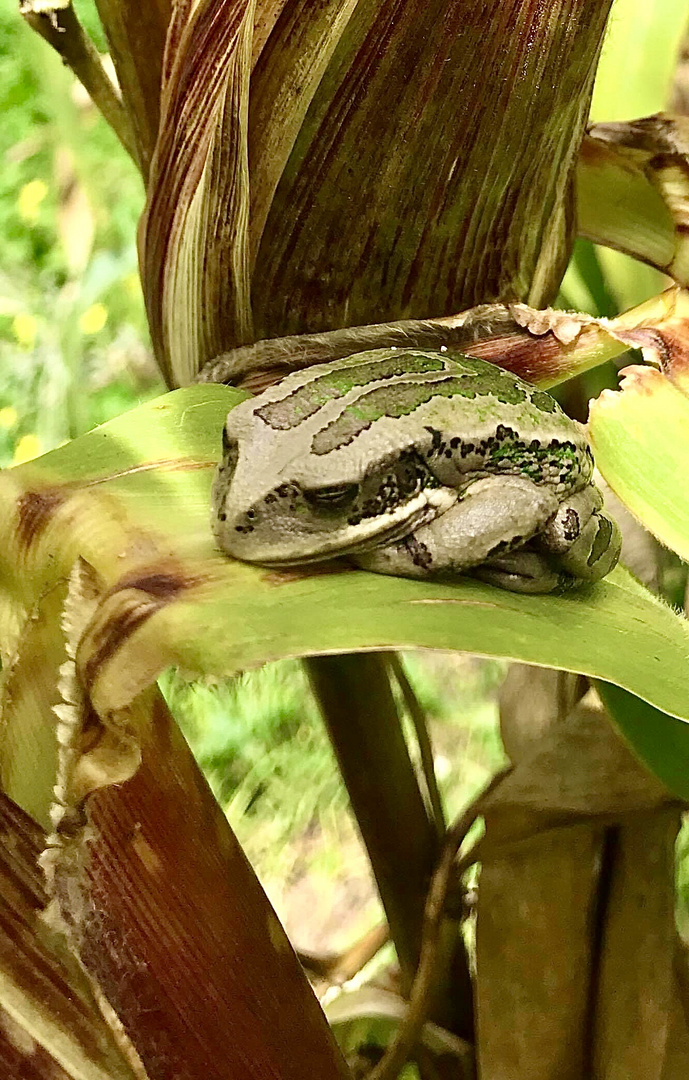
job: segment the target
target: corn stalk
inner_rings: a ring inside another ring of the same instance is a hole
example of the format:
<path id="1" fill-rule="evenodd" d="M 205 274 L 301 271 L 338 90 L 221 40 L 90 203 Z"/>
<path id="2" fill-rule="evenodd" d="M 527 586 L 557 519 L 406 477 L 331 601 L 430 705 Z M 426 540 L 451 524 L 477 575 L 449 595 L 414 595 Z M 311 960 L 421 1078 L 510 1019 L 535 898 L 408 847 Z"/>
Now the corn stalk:
<path id="1" fill-rule="evenodd" d="M 226 352 L 250 384 L 253 342 L 351 328 L 447 316 L 478 304 L 503 303 L 509 343 L 520 338 L 519 301 L 541 308 L 554 299 L 571 251 L 575 228 L 575 182 L 585 194 L 590 165 L 627 176 L 625 141 L 598 132 L 605 160 L 582 141 L 609 0 L 418 0 L 198 0 L 140 6 L 129 0 L 98 0 L 119 84 L 104 84 L 100 61 L 69 4 L 24 0 L 24 15 L 73 66 L 147 179 L 147 200 L 139 235 L 142 280 L 156 358 L 170 388 L 184 386 Z M 51 836 L 46 864 L 56 920 L 123 1028 L 129 1058 L 150 1077 L 345 1076 L 346 1071 L 275 918 L 154 691 L 128 695 L 126 667 L 113 680 L 108 666 L 137 627 L 184 593 L 204 586 L 181 562 L 151 550 L 153 570 L 143 574 L 131 534 L 103 499 L 107 532 L 121 531 L 121 544 L 71 574 L 64 639 L 50 632 L 65 595 L 64 576 L 39 590 L 17 587 L 6 604 L 7 656 L 16 651 L 15 674 L 36 654 L 35 634 L 46 625 L 52 652 L 37 711 L 43 717 L 62 696 L 59 740 L 40 722 L 41 756 L 59 776 L 57 807 L 32 789 L 22 795 Z M 311 676 L 348 782 L 386 908 L 408 990 L 424 941 L 424 901 L 440 846 L 404 745 L 382 662 L 346 657 L 336 661 L 310 660 Z M 538 975 L 526 972 L 527 1008 L 519 997 L 521 960 L 517 955 L 514 999 L 494 1018 L 503 930 L 518 944 L 525 922 L 501 920 L 516 856 L 502 852 L 485 874 L 490 915 L 480 921 L 477 1059 L 487 1080 L 615 1074 L 605 1063 L 621 1039 L 613 1022 L 578 1057 L 567 1050 L 587 1022 L 589 974 L 605 951 L 588 952 L 589 923 L 565 921 L 568 964 L 587 952 L 574 998 L 560 997 L 558 1019 L 545 1023 L 551 1055 L 525 1029 Z M 529 820 L 516 838 L 502 821 L 514 795 L 486 814 L 490 832 L 517 846 L 536 832 L 538 883 L 553 874 L 583 867 L 594 904 L 602 826 L 567 822 L 573 860 L 562 854 L 553 821 Z M 462 942 L 451 926 L 438 936 L 442 997 L 429 1005 L 432 1017 L 471 1041 L 477 1039 Z M 63 500 L 56 488 L 24 502 L 25 577 Z M 639 250 L 682 277 L 680 214 L 667 213 L 663 193 L 653 203 L 665 243 Z M 358 775 L 395 779 L 404 796 L 403 836 L 395 838 L 393 785 L 382 816 L 379 791 L 356 782 Z M 664 844 L 677 816 L 673 802 L 654 790 L 643 805 L 664 814 L 658 837 L 649 822 L 649 844 Z M 588 196 L 588 234 L 605 239 L 595 198 Z M 668 1079 L 664 1042 L 645 1075 Z M 20 769 L 6 769 L 4 785 L 21 802 Z M 366 724 L 387 726 L 380 744 L 364 739 Z M 12 732 L 30 704 L 14 694 Z M 171 960 L 191 962 L 191 986 Z M 520 848 L 523 889 L 534 881 Z M 188 949 L 189 907 L 200 915 Z M 266 363 L 261 378 L 279 378 L 280 364 Z M 620 859 L 629 866 L 635 845 L 622 842 Z M 598 992 L 614 966 L 614 957 L 600 969 Z M 545 917 L 542 941 L 551 949 L 555 938 Z M 491 339 L 478 315 L 474 339 Z M 156 670 L 156 645 L 141 660 Z M 70 670 L 56 695 L 58 666 Z M 71 560 L 84 549 L 74 540 Z"/>

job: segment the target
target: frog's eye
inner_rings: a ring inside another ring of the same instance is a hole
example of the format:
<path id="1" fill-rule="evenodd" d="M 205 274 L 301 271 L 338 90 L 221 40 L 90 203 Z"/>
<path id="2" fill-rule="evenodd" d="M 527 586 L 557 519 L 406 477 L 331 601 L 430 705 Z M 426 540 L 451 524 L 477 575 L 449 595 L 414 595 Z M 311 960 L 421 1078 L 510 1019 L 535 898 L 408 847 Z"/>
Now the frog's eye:
<path id="1" fill-rule="evenodd" d="M 354 483 L 344 483 L 324 487 L 304 490 L 303 494 L 306 501 L 315 508 L 338 509 L 352 503 L 358 491 L 358 485 Z"/>

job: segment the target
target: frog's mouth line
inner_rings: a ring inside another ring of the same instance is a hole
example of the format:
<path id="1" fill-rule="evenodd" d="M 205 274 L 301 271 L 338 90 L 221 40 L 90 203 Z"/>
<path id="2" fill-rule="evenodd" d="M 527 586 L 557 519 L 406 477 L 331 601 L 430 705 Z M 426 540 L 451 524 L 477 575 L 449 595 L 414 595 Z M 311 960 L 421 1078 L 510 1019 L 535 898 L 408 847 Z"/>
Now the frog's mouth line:
<path id="1" fill-rule="evenodd" d="M 383 515 L 371 519 L 371 528 L 375 528 L 375 535 L 369 535 L 348 544 L 333 540 L 330 545 L 321 543 L 320 551 L 310 554 L 272 557 L 268 554 L 260 554 L 250 558 L 240 555 L 243 560 L 278 568 L 314 564 L 336 558 L 371 551 L 403 539 L 419 528 L 435 519 L 457 502 L 457 492 L 453 489 L 436 488 L 416 494 L 409 502 L 396 507 L 393 520 L 388 528 L 381 532 L 380 523 Z M 400 520 L 401 510 L 405 514 Z"/>

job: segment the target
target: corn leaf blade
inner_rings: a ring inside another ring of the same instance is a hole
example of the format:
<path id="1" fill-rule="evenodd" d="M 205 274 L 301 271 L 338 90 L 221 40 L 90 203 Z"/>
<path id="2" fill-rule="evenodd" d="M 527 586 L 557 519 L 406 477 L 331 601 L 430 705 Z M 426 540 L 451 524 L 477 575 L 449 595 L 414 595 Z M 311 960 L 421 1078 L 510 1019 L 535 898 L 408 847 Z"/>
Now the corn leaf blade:
<path id="1" fill-rule="evenodd" d="M 418 647 L 458 649 L 580 671 L 623 686 L 669 714 L 689 719 L 689 689 L 686 678 L 687 624 L 619 569 L 598 585 L 558 597 L 517 596 L 469 580 L 452 585 L 426 584 L 331 566 L 319 574 L 274 573 L 229 560 L 215 550 L 208 522 L 209 494 L 223 418 L 239 394 L 224 387 L 195 386 L 149 403 L 41 459 L 6 474 L 0 493 L 4 505 L 1 577 L 14 579 L 17 558 L 23 563 L 24 604 L 69 572 L 77 552 L 94 565 L 108 590 L 81 642 L 77 663 L 97 710 L 103 713 L 132 701 L 168 664 L 177 663 L 192 671 L 225 674 L 278 657 L 378 648 Z M 17 507 L 28 495 L 37 507 L 21 532 Z"/>

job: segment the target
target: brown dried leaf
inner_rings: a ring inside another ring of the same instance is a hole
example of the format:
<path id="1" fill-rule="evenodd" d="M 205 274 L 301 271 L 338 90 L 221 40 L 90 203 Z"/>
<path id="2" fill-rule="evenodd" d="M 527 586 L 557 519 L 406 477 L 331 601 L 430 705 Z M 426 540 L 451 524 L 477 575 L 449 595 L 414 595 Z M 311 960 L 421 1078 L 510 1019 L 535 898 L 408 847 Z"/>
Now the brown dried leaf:
<path id="1" fill-rule="evenodd" d="M 357 5 L 358 0 L 324 0 L 316 5 L 310 0 L 291 0 L 283 9 L 257 61 L 251 80 L 249 123 L 250 169 L 251 175 L 250 230 L 251 263 L 255 260 L 265 223 L 275 191 L 311 102 L 336 48 Z"/>
<path id="2" fill-rule="evenodd" d="M 489 297 L 542 303 L 553 295 L 568 256 L 572 229 L 571 192 L 574 163 L 592 84 L 593 64 L 610 0 L 556 0 L 549 10 L 516 0 L 487 0 L 478 27 L 470 0 L 322 0 L 265 0 L 252 15 L 250 0 L 207 0 L 196 5 L 181 4 L 173 17 L 166 55 L 161 127 L 141 236 L 142 268 L 154 344 L 170 385 L 184 385 L 206 361 L 245 341 L 296 330 L 320 331 L 385 317 L 446 312 Z M 254 61 L 249 97 L 248 71 Z M 252 303 L 259 315 L 252 326 Z"/>
<path id="3" fill-rule="evenodd" d="M 41 829 L 5 795 L 0 796 L 0 1074 L 6 1079 L 25 1077 L 35 1080 L 148 1080 L 132 1048 L 121 1031 L 113 1032 L 102 1016 L 91 985 L 42 916 L 47 899 L 38 861 L 45 840 Z"/>
<path id="4" fill-rule="evenodd" d="M 491 299 L 528 299 L 538 305 L 551 298 L 568 257 L 571 221 L 570 186 L 592 82 L 594 63 L 609 4 L 587 0 L 558 0 L 546 6 L 511 0 L 487 0 L 477 18 L 474 2 L 440 0 L 367 0 L 358 4 L 321 79 L 276 190 L 261 240 L 252 286 L 256 332 L 259 337 L 325 330 L 385 318 L 437 315 Z"/>
<path id="5" fill-rule="evenodd" d="M 479 1035 L 477 1046 L 478 1070 L 480 1076 L 527 1080 L 578 1080 L 587 1075 L 585 1063 L 588 1004 L 593 962 L 590 932 L 602 843 L 601 829 L 580 823 L 534 835 L 513 848 L 482 860 L 477 926 L 476 1016 Z"/>
<path id="6" fill-rule="evenodd" d="M 253 0 L 220 0 L 216 3 L 200 3 L 173 24 L 166 62 L 167 77 L 162 97 L 160 137 L 151 169 L 148 201 L 140 231 L 142 276 L 152 338 L 169 385 L 188 383 L 202 361 L 215 355 L 229 342 L 240 344 L 251 336 L 247 237 L 249 189 L 246 133 L 253 16 Z"/>
<path id="7" fill-rule="evenodd" d="M 674 851 L 680 820 L 678 808 L 667 808 L 663 811 L 641 815 L 620 830 L 614 852 L 609 854 L 611 875 L 604 922 L 597 995 L 593 1011 L 594 1075 L 602 1080 L 663 1080 L 673 996 L 676 992 L 673 964 L 677 938 L 675 923 Z"/>
<path id="8" fill-rule="evenodd" d="M 301 1080 L 308 1075 L 324 1080 L 345 1080 L 347 1072 L 322 1013 L 281 926 L 156 687 L 139 698 L 130 709 L 131 727 L 140 735 L 141 766 L 129 782 L 101 788 L 88 799 L 89 823 L 57 837 L 46 860 L 52 892 L 72 941 L 89 973 L 99 983 L 140 1055 L 151 1080 L 185 1077 L 189 1080 Z"/>
<path id="9" fill-rule="evenodd" d="M 577 204 L 579 232 L 593 241 L 621 250 L 662 270 L 682 285 L 689 285 L 689 118 L 659 114 L 634 121 L 593 125 L 582 144 L 577 175 Z"/>

